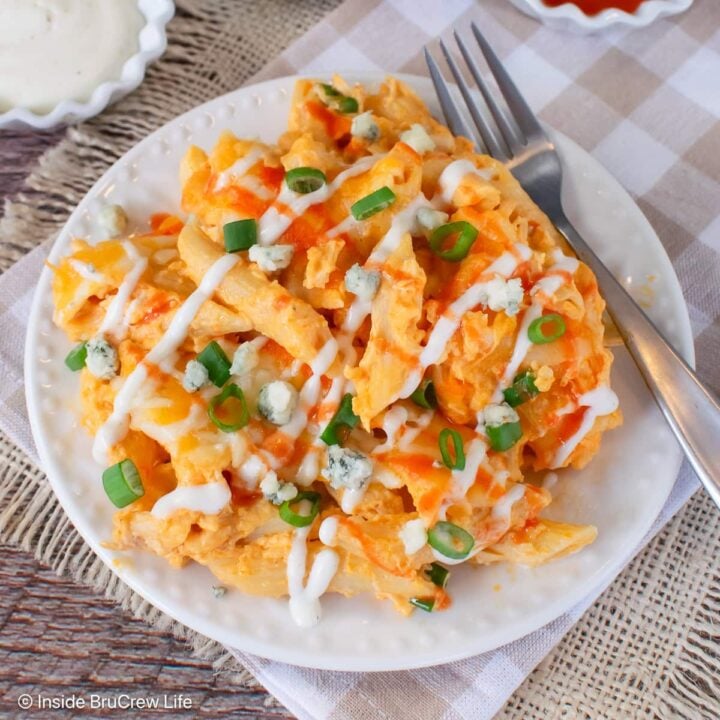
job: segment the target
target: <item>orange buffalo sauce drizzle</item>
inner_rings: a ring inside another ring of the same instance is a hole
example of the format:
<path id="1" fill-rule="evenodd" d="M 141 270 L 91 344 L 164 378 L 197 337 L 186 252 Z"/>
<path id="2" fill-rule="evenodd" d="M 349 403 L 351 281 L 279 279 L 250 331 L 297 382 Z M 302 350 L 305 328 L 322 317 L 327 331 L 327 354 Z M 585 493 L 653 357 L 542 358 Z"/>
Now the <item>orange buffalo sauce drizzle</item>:
<path id="1" fill-rule="evenodd" d="M 566 4 L 573 4 L 580 8 L 586 15 L 595 15 L 607 9 L 618 9 L 630 13 L 634 13 L 640 6 L 644 0 L 543 0 L 544 4 L 550 7 L 556 7 Z"/>

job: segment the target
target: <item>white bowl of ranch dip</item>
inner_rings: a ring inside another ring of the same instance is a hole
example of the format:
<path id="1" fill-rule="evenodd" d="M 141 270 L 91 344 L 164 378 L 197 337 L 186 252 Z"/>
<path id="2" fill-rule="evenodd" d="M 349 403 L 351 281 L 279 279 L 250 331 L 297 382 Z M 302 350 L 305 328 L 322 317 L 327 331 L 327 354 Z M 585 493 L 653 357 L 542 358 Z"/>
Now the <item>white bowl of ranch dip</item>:
<path id="1" fill-rule="evenodd" d="M 47 129 L 63 123 L 75 123 L 98 114 L 110 104 L 135 89 L 142 82 L 147 65 L 163 53 L 166 46 L 165 26 L 174 14 L 174 2 L 170 0 L 0 0 L 0 128 L 29 127 Z"/>

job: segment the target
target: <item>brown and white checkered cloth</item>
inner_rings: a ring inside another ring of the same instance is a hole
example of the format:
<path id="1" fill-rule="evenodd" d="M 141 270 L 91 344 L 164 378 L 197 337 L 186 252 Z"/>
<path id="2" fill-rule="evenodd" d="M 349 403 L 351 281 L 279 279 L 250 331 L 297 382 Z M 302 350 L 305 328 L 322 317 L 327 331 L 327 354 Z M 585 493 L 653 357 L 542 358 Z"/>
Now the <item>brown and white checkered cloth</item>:
<path id="1" fill-rule="evenodd" d="M 541 118 L 578 142 L 611 171 L 632 194 L 657 231 L 675 267 L 688 302 L 700 373 L 716 390 L 720 385 L 717 357 L 720 353 L 720 1 L 696 0 L 689 12 L 638 31 L 616 30 L 593 36 L 574 36 L 553 31 L 516 12 L 508 0 L 348 0 L 267 67 L 257 79 L 297 73 L 323 76 L 336 71 L 368 71 L 426 73 L 420 54 L 424 44 L 476 19 Z M 322 672 L 288 666 L 233 651 L 241 662 L 300 719 L 414 718 L 483 720 L 492 717 L 538 662 L 546 655 L 605 588 L 597 587 L 577 606 L 541 630 L 496 651 L 453 664 L 409 672 L 362 674 Z M 32 290 L 48 249 L 42 245 L 0 278 L 0 427 L 34 458 L 34 453 L 22 397 L 21 349 Z M 644 544 L 684 504 L 698 484 L 685 465 L 669 501 Z M 628 561 L 640 549 L 628 547 Z"/>

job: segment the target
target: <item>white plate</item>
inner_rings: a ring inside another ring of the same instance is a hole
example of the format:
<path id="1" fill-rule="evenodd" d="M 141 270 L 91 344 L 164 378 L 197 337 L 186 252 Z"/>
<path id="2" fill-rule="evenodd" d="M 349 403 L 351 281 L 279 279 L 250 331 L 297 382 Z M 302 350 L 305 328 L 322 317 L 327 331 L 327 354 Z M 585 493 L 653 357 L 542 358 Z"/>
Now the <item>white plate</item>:
<path id="1" fill-rule="evenodd" d="M 625 426 L 605 435 L 601 452 L 583 473 L 564 472 L 549 514 L 569 521 L 596 524 L 600 530 L 597 542 L 577 555 L 534 569 L 500 567 L 454 570 L 451 585 L 454 602 L 450 611 L 436 614 L 417 613 L 405 620 L 388 605 L 365 596 L 348 600 L 337 596 L 325 596 L 323 622 L 309 631 L 293 625 L 285 601 L 252 597 L 233 590 L 220 600 L 212 597 L 213 576 L 198 564 L 176 571 L 151 554 L 110 552 L 100 544 L 110 537 L 113 508 L 104 495 L 100 480 L 101 468 L 91 460 L 91 440 L 77 424 L 78 380 L 62 363 L 70 344 L 52 322 L 50 272 L 46 268 L 39 282 L 30 319 L 26 349 L 26 377 L 28 408 L 39 455 L 57 496 L 80 533 L 119 577 L 158 608 L 188 626 L 227 645 L 265 657 L 299 665 L 338 670 L 396 670 L 442 663 L 493 649 L 529 633 L 559 616 L 591 590 L 617 573 L 658 514 L 673 485 L 682 455 L 625 351 L 618 351 L 613 380 L 625 415 Z M 153 212 L 179 209 L 178 163 L 189 142 L 210 149 L 223 128 L 272 142 L 284 130 L 294 78 L 285 78 L 235 91 L 182 115 L 141 142 L 103 176 L 77 208 L 52 249 L 51 260 L 66 254 L 70 237 L 90 235 L 92 213 L 105 201 L 121 203 L 139 225 Z M 560 135 L 556 137 L 567 167 L 567 209 L 579 227 L 617 275 L 633 288 L 643 288 L 651 275 L 656 298 L 650 314 L 690 361 L 693 355 L 689 320 L 679 285 L 665 252 L 645 218 L 617 182 L 577 145 Z M 404 77 L 437 112 L 430 82 L 421 78 Z M 349 74 L 351 78 L 373 83 L 381 77 Z"/>

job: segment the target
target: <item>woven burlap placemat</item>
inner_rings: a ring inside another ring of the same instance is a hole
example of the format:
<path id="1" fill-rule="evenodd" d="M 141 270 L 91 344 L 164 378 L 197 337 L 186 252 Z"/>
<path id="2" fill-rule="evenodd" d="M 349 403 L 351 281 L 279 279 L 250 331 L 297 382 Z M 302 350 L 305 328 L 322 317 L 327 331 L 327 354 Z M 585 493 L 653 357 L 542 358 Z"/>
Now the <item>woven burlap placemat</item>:
<path id="1" fill-rule="evenodd" d="M 630 566 L 516 692 L 498 718 L 720 718 L 720 631 L 713 623 L 720 615 L 720 516 L 706 496 L 699 493 Z M 20 196 L 8 201 L 0 225 L 0 270 L 5 270 L 24 254 L 59 230 L 71 211 L 102 172 L 145 135 L 178 114 L 244 83 L 285 47 L 338 4 L 338 0 L 235 2 L 228 0 L 178 0 L 176 17 L 169 26 L 169 51 L 151 68 L 142 87 L 98 118 L 68 130 L 61 142 L 41 158 Z M 231 671 L 234 681 L 253 682 L 221 645 L 193 632 L 159 612 L 119 581 L 92 552 L 67 520 L 42 472 L 6 438 L 0 438 L 0 541 L 32 552 L 38 560 L 111 598 L 138 617 L 187 641 L 195 654 Z"/>

